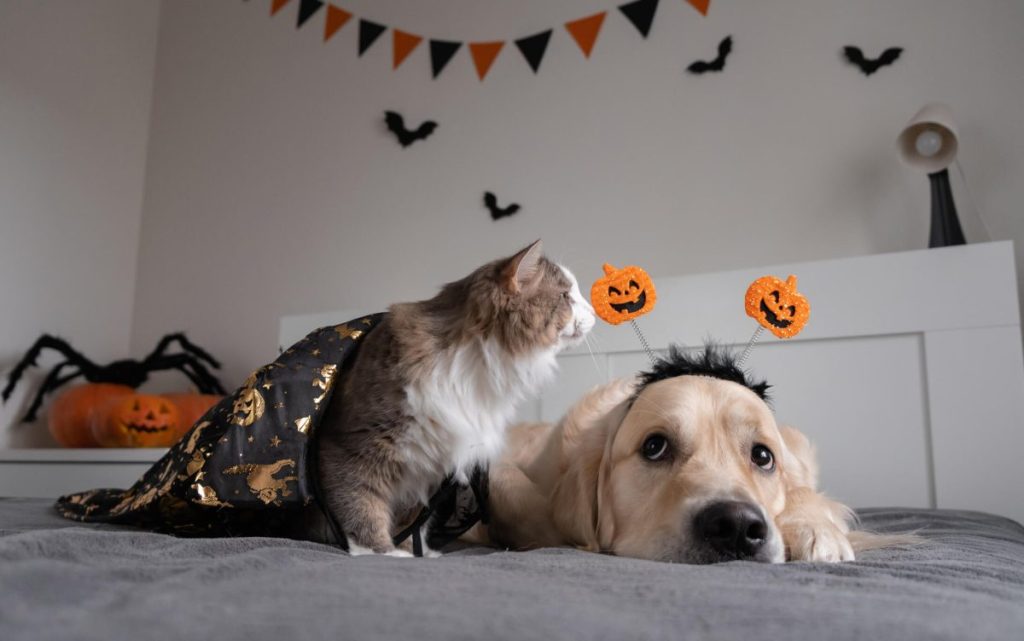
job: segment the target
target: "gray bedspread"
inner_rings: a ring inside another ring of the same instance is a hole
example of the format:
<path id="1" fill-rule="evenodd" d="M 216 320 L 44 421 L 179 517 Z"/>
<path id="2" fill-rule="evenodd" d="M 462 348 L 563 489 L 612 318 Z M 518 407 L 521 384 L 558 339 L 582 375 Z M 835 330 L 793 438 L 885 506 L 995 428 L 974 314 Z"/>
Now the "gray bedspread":
<path id="1" fill-rule="evenodd" d="M 425 640 L 564 639 L 734 639 L 821 640 L 866 639 L 986 639 L 1009 641 L 1024 639 L 1024 527 L 1006 519 L 973 512 L 879 509 L 861 512 L 865 526 L 880 531 L 919 530 L 930 543 L 910 549 L 866 552 L 857 562 L 835 565 L 800 563 L 773 566 L 742 562 L 705 566 L 672 565 L 557 549 L 512 553 L 470 547 L 436 559 L 354 558 L 327 546 L 276 539 L 185 539 L 107 526 L 84 526 L 59 519 L 44 500 L 0 499 L 0 640 L 61 639 L 131 640 L 384 639 Z"/>

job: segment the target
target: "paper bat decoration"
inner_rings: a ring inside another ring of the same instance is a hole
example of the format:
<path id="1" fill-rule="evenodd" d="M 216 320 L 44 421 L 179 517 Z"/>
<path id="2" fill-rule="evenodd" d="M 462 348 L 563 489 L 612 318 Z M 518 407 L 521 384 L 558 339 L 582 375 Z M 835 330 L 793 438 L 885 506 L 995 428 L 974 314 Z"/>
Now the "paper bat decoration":
<path id="1" fill-rule="evenodd" d="M 708 72 L 719 72 L 723 70 L 725 65 L 726 60 L 732 49 L 732 41 L 731 36 L 728 36 L 719 43 L 718 50 L 718 55 L 714 60 L 708 61 L 699 60 L 694 62 L 687 68 L 690 73 L 697 74 L 702 74 Z"/>
<path id="2" fill-rule="evenodd" d="M 882 67 L 890 65 L 898 59 L 902 52 L 902 48 L 896 47 L 888 48 L 876 59 L 867 59 L 860 48 L 853 46 L 846 46 L 843 50 L 846 59 L 852 64 L 856 66 L 868 77 Z"/>
<path id="3" fill-rule="evenodd" d="M 493 220 L 497 220 L 501 218 L 511 216 L 520 210 L 520 205 L 516 203 L 512 203 L 503 208 L 499 207 L 497 203 L 496 196 L 490 191 L 484 193 L 484 203 L 488 210 Z"/>
<path id="4" fill-rule="evenodd" d="M 406 129 L 403 117 L 398 113 L 391 111 L 385 111 L 385 121 L 389 130 L 394 133 L 402 147 L 407 147 L 417 140 L 423 140 L 432 134 L 437 126 L 436 122 L 428 120 L 420 124 L 418 128 L 414 130 Z"/>

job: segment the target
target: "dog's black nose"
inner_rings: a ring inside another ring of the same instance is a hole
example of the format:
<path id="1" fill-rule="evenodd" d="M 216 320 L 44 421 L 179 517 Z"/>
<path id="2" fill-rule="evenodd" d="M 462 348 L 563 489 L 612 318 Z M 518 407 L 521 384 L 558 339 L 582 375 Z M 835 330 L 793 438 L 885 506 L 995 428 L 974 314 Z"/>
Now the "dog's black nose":
<path id="1" fill-rule="evenodd" d="M 694 521 L 695 530 L 698 537 L 703 540 L 724 557 L 740 559 L 752 557 L 761 549 L 765 542 L 768 533 L 766 523 L 759 509 L 751 503 L 735 501 L 724 501 L 710 504 L 697 514 Z"/>

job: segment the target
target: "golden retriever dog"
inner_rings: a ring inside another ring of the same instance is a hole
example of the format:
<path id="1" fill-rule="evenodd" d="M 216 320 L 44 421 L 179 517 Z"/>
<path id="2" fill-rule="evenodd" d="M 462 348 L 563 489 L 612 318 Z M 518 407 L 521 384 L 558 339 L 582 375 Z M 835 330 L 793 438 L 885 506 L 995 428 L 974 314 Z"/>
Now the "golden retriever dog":
<path id="1" fill-rule="evenodd" d="M 567 546 L 625 556 L 682 563 L 709 563 L 740 559 L 774 563 L 792 560 L 836 562 L 854 560 L 855 550 L 905 542 L 907 537 L 886 537 L 851 531 L 853 511 L 818 492 L 815 453 L 807 438 L 794 428 L 778 425 L 764 397 L 767 384 L 751 382 L 726 353 L 710 347 L 694 358 L 676 350 L 637 380 L 616 380 L 587 393 L 557 425 L 534 423 L 512 427 L 504 455 L 490 468 L 490 523 L 473 532 L 474 540 L 516 549 Z"/>

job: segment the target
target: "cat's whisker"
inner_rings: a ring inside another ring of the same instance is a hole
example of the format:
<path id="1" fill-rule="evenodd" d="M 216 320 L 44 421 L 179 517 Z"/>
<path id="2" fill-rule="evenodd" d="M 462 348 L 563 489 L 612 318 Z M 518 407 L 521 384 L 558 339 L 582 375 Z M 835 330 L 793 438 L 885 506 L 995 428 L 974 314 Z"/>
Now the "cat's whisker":
<path id="1" fill-rule="evenodd" d="M 595 355 L 587 335 L 584 335 L 584 342 L 587 347 L 589 353 L 595 368 L 595 370 L 599 376 L 601 378 L 607 381 L 607 371 L 602 372 L 600 365 L 598 363 Z"/>

